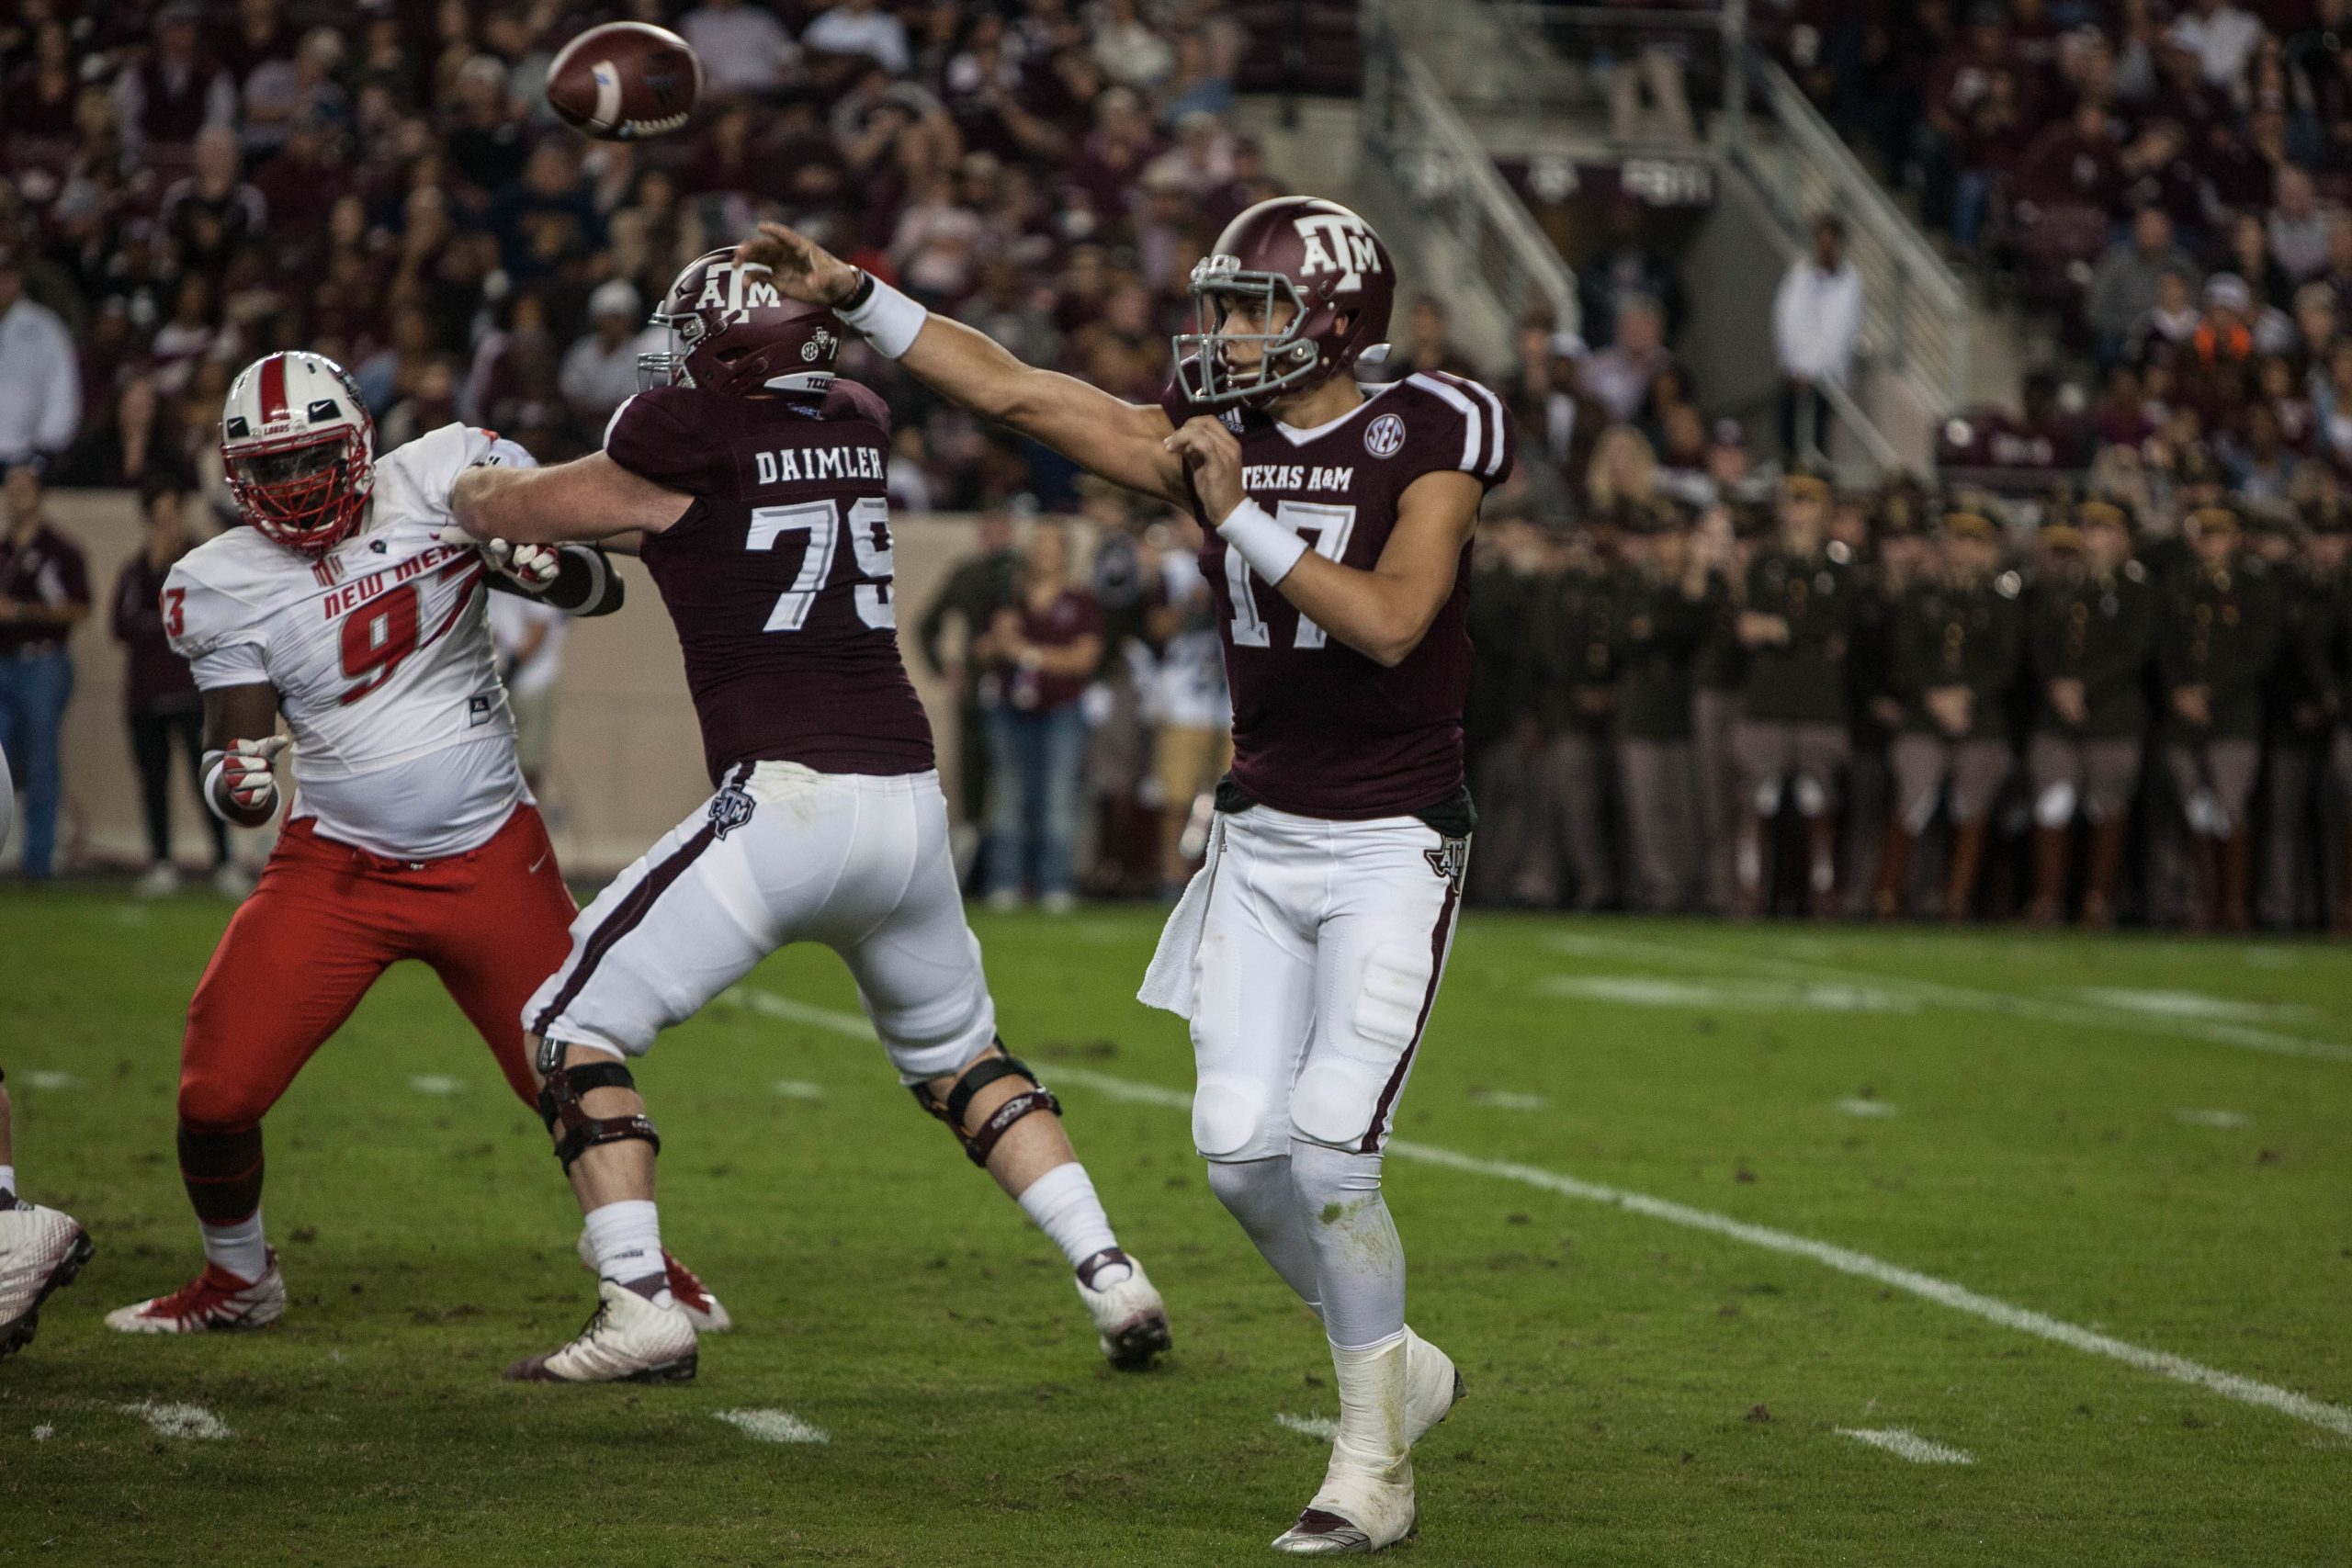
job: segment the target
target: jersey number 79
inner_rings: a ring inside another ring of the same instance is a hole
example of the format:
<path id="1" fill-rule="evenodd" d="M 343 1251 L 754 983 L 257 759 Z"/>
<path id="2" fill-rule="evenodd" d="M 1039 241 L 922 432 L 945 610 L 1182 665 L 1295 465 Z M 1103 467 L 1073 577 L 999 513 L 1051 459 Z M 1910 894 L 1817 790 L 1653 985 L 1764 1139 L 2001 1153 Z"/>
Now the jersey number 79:
<path id="1" fill-rule="evenodd" d="M 792 632 L 803 629 L 830 576 L 837 551 L 842 521 L 838 502 L 829 500 L 752 509 L 746 547 L 750 551 L 769 552 L 787 535 L 806 532 L 808 543 L 791 587 L 779 596 L 762 630 L 768 632 Z M 892 585 L 895 569 L 887 501 L 876 496 L 856 499 L 848 508 L 847 528 L 861 581 L 855 588 L 854 602 L 859 619 L 870 629 L 896 627 Z"/>

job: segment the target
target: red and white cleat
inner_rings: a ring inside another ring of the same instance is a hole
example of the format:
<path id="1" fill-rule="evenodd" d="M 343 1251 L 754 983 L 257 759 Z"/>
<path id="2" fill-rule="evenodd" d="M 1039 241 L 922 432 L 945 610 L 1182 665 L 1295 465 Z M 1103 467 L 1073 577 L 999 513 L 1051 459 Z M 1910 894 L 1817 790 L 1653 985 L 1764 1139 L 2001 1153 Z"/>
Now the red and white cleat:
<path id="1" fill-rule="evenodd" d="M 270 1249 L 265 1272 L 257 1280 L 246 1281 L 209 1262 L 195 1280 L 173 1293 L 118 1309 L 106 1316 L 106 1325 L 125 1333 L 179 1334 L 258 1328 L 277 1321 L 284 1313 L 288 1297 L 276 1252 Z"/>
<path id="2" fill-rule="evenodd" d="M 40 1307 L 51 1293 L 72 1281 L 95 1247 L 80 1224 L 60 1212 L 19 1201 L 0 1190 L 0 1358 L 31 1342 L 37 1331 Z"/>
<path id="3" fill-rule="evenodd" d="M 733 1326 L 732 1315 L 694 1271 L 665 1249 L 662 1252 L 669 1290 L 698 1334 L 729 1332 Z M 584 1229 L 575 1248 L 582 1269 L 593 1274 L 598 1272 L 594 1251 Z"/>
<path id="4" fill-rule="evenodd" d="M 572 1382 L 649 1382 L 693 1381 L 697 1366 L 696 1332 L 681 1309 L 658 1305 L 625 1286 L 607 1280 L 599 1280 L 600 1306 L 577 1337 L 553 1352 L 526 1359 L 509 1367 L 503 1375 L 510 1381 Z"/>

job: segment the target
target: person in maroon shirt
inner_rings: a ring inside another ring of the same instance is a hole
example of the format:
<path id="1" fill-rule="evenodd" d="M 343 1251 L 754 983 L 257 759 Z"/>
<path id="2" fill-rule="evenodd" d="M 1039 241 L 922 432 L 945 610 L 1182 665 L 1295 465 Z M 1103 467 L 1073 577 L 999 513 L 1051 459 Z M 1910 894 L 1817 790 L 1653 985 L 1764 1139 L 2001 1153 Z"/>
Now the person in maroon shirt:
<path id="1" fill-rule="evenodd" d="M 1048 912 L 1065 913 L 1073 906 L 1071 852 L 1078 819 L 1078 791 L 1087 730 L 1080 700 L 1103 655 L 1102 618 L 1093 597 L 1070 581 L 1069 536 L 1059 525 L 1039 525 L 1028 543 L 1015 603 L 1000 609 L 975 652 L 993 665 L 984 696 L 991 776 L 986 891 L 992 908 L 1017 908 L 1025 883 L 1033 886 Z"/>
<path id="2" fill-rule="evenodd" d="M 86 565 L 81 547 L 45 521 L 40 463 L 28 458 L 9 467 L 5 480 L 5 534 L 0 534 L 0 751 L 9 758 L 25 797 L 22 873 L 29 879 L 45 880 L 52 872 L 56 820 L 62 795 L 60 740 L 63 714 L 73 690 L 73 668 L 66 643 L 73 628 L 91 610 Z"/>
<path id="3" fill-rule="evenodd" d="M 160 597 L 172 565 L 190 548 L 183 516 L 185 494 L 174 482 L 154 482 L 142 489 L 141 502 L 146 526 L 141 547 L 127 560 L 117 580 L 110 615 L 112 637 L 123 645 L 126 662 L 124 696 L 126 723 L 140 786 L 151 864 L 139 887 L 144 897 L 174 892 L 178 884 L 171 852 L 170 755 L 175 742 L 184 755 L 190 781 L 201 795 L 202 702 L 188 664 L 171 646 Z M 210 811 L 198 812 L 212 841 L 215 886 L 224 897 L 240 897 L 246 888 L 230 855 L 226 822 Z"/>
<path id="4" fill-rule="evenodd" d="M 547 1088 L 540 1104 L 598 1241 L 603 1310 L 572 1343 L 510 1369 L 513 1378 L 563 1382 L 692 1376 L 695 1343 L 653 1273 L 618 1271 L 657 1245 L 651 1125 L 623 1063 L 791 942 L 819 941 L 839 953 L 899 1078 L 1064 1252 L 1107 1359 L 1142 1367 L 1171 1343 L 1165 1308 L 1138 1262 L 1122 1250 L 1048 1093 L 1002 1045 L 977 941 L 965 919 L 929 726 L 900 659 L 886 474 L 891 414 L 877 394 L 831 371 L 846 329 L 831 312 L 785 299 L 765 267 L 720 251 L 695 260 L 676 278 L 656 316 L 673 349 L 639 362 L 662 378 L 616 411 L 600 453 L 548 469 L 474 468 L 451 487 L 452 513 L 474 536 L 537 542 L 606 537 L 639 553 L 675 624 L 716 793 L 611 885 L 574 923 L 571 953 L 524 1011 Z M 1040 655 L 1028 672 L 1043 681 L 1083 677 L 1074 660 Z M 1031 607 L 1050 623 L 1059 598 L 1048 594 Z"/>
<path id="5" fill-rule="evenodd" d="M 1351 374 L 1365 351 L 1385 341 L 1397 285 L 1389 251 L 1358 214 L 1325 199 L 1279 197 L 1235 217 L 1190 276 L 1197 331 L 1175 337 L 1176 378 L 1158 403 L 1129 402 L 1086 382 L 1025 365 L 984 334 L 936 314 L 779 224 L 765 224 L 736 254 L 768 265 L 786 296 L 826 307 L 932 390 L 1049 446 L 1103 478 L 1195 514 L 1205 531 L 1200 564 L 1216 602 L 1234 709 L 1235 765 L 1220 787 L 1208 861 L 1170 919 L 1140 998 L 1189 1019 L 1198 1076 L 1193 1130 L 1214 1190 L 1276 1271 L 1323 1318 L 1342 1414 L 1323 1484 L 1274 1547 L 1292 1555 L 1377 1550 L 1403 1538 L 1414 1520 L 1411 1444 L 1448 1413 L 1461 1388 L 1452 1360 L 1406 1325 L 1404 1251 L 1381 1192 L 1382 1153 L 1443 973 L 1475 818 L 1464 781 L 1462 723 L 1470 671 L 1466 570 L 1481 500 L 1511 468 L 1513 431 L 1499 397 L 1477 383 L 1430 371 L 1365 392 Z"/>

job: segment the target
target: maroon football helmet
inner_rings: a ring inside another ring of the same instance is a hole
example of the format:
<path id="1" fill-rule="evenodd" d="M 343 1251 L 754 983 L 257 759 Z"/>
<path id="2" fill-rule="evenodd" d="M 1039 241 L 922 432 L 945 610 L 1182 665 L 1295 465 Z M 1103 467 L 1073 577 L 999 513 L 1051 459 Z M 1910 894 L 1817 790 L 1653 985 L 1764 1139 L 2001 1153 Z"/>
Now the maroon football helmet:
<path id="1" fill-rule="evenodd" d="M 1388 252 L 1374 230 L 1353 211 L 1326 199 L 1294 197 L 1261 201 L 1234 217 L 1191 276 L 1196 330 L 1173 338 L 1180 388 L 1194 403 L 1257 407 L 1274 396 L 1345 371 L 1386 336 L 1395 293 L 1395 275 Z M 1263 331 L 1227 331 L 1226 318 L 1237 305 L 1246 309 Z M 1235 364 L 1230 350 L 1244 343 L 1260 351 L 1253 363 Z"/>
<path id="2" fill-rule="evenodd" d="M 638 356 L 640 386 L 680 384 L 742 396 L 769 391 L 820 396 L 831 388 L 844 329 L 830 309 L 788 299 L 776 288 L 765 265 L 738 262 L 731 248 L 701 255 L 680 273 L 650 320 L 668 333 L 669 348 Z"/>

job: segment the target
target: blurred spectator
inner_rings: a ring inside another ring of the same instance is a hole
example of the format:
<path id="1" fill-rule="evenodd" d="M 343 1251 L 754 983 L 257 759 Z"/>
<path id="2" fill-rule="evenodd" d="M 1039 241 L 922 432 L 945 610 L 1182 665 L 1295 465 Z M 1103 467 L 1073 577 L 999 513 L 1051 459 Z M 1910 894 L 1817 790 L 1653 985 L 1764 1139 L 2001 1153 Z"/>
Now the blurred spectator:
<path id="1" fill-rule="evenodd" d="M 1605 73 L 1609 86 L 1611 136 L 1622 142 L 1636 136 L 1643 88 L 1647 87 L 1651 107 L 1662 122 L 1665 136 L 1686 142 L 1696 136 L 1684 83 L 1688 47 L 1685 34 L 1672 29 L 1614 33 L 1596 64 Z M 1623 9 L 1654 4 L 1655 0 L 1610 0 Z"/>
<path id="2" fill-rule="evenodd" d="M 989 834 L 986 891 L 991 908 L 1017 908 L 1027 886 L 1048 912 L 1064 913 L 1073 906 L 1072 847 L 1079 818 L 1078 789 L 1087 728 L 1080 701 L 1104 655 L 1101 614 L 1091 596 L 1071 581 L 1069 536 L 1061 525 L 1039 523 L 1023 551 L 1016 598 L 998 610 L 977 648 L 990 668 L 982 689 L 990 761 Z"/>
<path id="3" fill-rule="evenodd" d="M 2188 0 L 2169 31 L 2169 38 L 2194 55 L 2205 80 L 2218 88 L 2234 87 L 2263 34 L 2263 25 L 2256 17 L 2225 0 Z"/>
<path id="4" fill-rule="evenodd" d="M 237 109 L 237 91 L 227 72 L 200 49 L 201 9 L 193 0 L 173 0 L 155 13 L 153 45 L 140 63 L 119 73 L 111 91 L 117 123 L 127 153 L 136 158 L 150 142 L 186 147 L 207 127 L 234 127 Z"/>
<path id="5" fill-rule="evenodd" d="M 2313 179 L 2307 171 L 2291 165 L 2279 169 L 2276 180 L 2277 197 L 2265 224 L 2269 252 L 2290 278 L 2299 284 L 2324 271 L 2329 264 L 2330 232 L 2335 215 L 2320 209 Z"/>
<path id="6" fill-rule="evenodd" d="M 305 34 L 291 59 L 272 58 L 258 64 L 245 80 L 243 144 L 250 154 L 264 154 L 282 144 L 291 124 L 305 120 L 337 126 L 348 120 L 351 100 L 335 76 L 345 62 L 344 36 L 330 28 L 317 28 Z"/>
<path id="7" fill-rule="evenodd" d="M 979 646 L 994 623 L 998 609 L 1012 603 L 1019 589 L 1022 558 L 1014 547 L 1012 516 L 1004 510 L 989 510 L 978 520 L 978 552 L 963 558 L 920 619 L 915 643 L 925 665 L 947 683 L 956 702 L 957 740 L 958 830 L 967 835 L 989 818 L 987 719 L 982 701 L 984 661 Z M 944 641 L 950 620 L 959 623 L 960 650 L 951 657 Z"/>
<path id="8" fill-rule="evenodd" d="M 74 673 L 67 646 L 73 627 L 89 614 L 91 604 L 85 560 L 80 546 L 45 521 L 40 462 L 20 458 L 8 466 L 0 504 L 0 753 L 6 753 L 26 799 L 22 819 L 23 873 L 28 879 L 46 879 L 53 870 L 57 818 L 62 795 L 59 738 Z"/>
<path id="9" fill-rule="evenodd" d="M 768 94 L 785 86 L 797 68 L 800 50 L 774 13 L 763 5 L 746 4 L 744 0 L 707 0 L 682 18 L 678 28 L 704 62 L 706 91 L 717 96 L 738 93 Z"/>
<path id="10" fill-rule="evenodd" d="M 214 885 L 222 897 L 242 897 L 247 884 L 232 859 L 225 822 L 200 804 L 203 742 L 202 702 L 187 663 L 169 646 L 167 610 L 162 598 L 165 574 L 192 546 L 184 523 L 184 492 L 168 484 L 151 484 L 140 492 L 145 529 L 141 547 L 126 561 L 116 582 L 111 613 L 111 636 L 123 646 L 126 665 L 124 717 L 140 788 L 150 862 L 137 891 L 152 897 L 174 892 L 180 883 L 172 854 L 171 763 L 175 745 L 182 754 L 198 818 L 205 827 L 212 844 Z"/>
<path id="11" fill-rule="evenodd" d="M 1812 254 L 1792 264 L 1781 281 L 1773 307 L 1773 337 L 1781 376 L 1779 408 L 1780 433 L 1783 452 L 1792 456 L 1826 450 L 1830 427 L 1830 408 L 1822 386 L 1826 383 L 1844 384 L 1849 375 L 1861 321 L 1862 288 L 1859 273 L 1843 255 L 1844 224 L 1833 214 L 1824 214 L 1814 220 Z"/>
<path id="12" fill-rule="evenodd" d="M 1188 830 L 1205 821 L 1201 807 L 1231 761 L 1231 716 L 1213 596 L 1196 564 L 1200 528 L 1188 513 L 1170 518 L 1179 542 L 1160 555 L 1161 602 L 1153 608 L 1153 635 L 1159 647 L 1148 711 L 1155 722 L 1154 766 L 1163 821 L 1159 880 L 1164 897 L 1180 893 L 1200 850 L 1187 847 Z"/>
<path id="13" fill-rule="evenodd" d="M 1170 44 L 1142 17 L 1138 0 L 1102 0 L 1102 18 L 1096 26 L 1092 56 L 1113 81 L 1142 92 L 1159 86 L 1170 76 L 1175 58 Z"/>
<path id="14" fill-rule="evenodd" d="M 644 308 L 634 286 L 625 278 L 613 278 L 596 287 L 588 299 L 590 331 L 575 341 L 563 356 L 559 384 L 573 416 L 586 431 L 600 432 L 616 409 L 639 389 L 637 365 L 639 354 L 653 350 L 656 330 L 644 327 Z"/>
<path id="15" fill-rule="evenodd" d="M 489 604 L 490 627 L 495 657 L 514 723 L 518 761 L 527 784 L 536 792 L 543 788 L 551 744 L 552 719 L 571 618 L 537 598 L 509 593 L 493 593 Z"/>
<path id="16" fill-rule="evenodd" d="M 1399 380 L 1417 373 L 1431 370 L 1476 378 L 1479 371 L 1451 344 L 1448 315 L 1444 302 L 1436 294 L 1425 291 L 1415 294 L 1404 317 L 1402 338 L 1378 366 L 1368 367 L 1371 379 Z"/>
<path id="17" fill-rule="evenodd" d="M 881 8 L 877 0 L 846 0 L 819 16 L 802 34 L 801 42 L 808 50 L 839 55 L 864 55 L 896 75 L 905 73 L 910 64 L 905 28 L 896 16 Z"/>
<path id="18" fill-rule="evenodd" d="M 1581 335 L 1589 343 L 1606 346 L 1615 340 L 1617 310 L 1623 300 L 1646 299 L 1658 304 L 1668 340 L 1680 332 L 1687 311 L 1685 294 L 1676 265 L 1648 242 L 1644 210 L 1638 201 L 1623 198 L 1611 203 L 1605 220 L 1608 243 L 1603 252 L 1577 269 Z"/>
<path id="19" fill-rule="evenodd" d="M 2096 336 L 2101 364 L 2109 364 L 2123 354 L 2132 333 L 2158 304 L 2161 280 L 2167 272 L 2177 272 L 2187 283 L 2196 276 L 2195 265 L 2188 252 L 2175 241 L 2172 222 L 2161 207 L 2143 208 L 2133 218 L 2131 239 L 2109 246 L 2094 268 L 2085 314 Z"/>
<path id="20" fill-rule="evenodd" d="M 1675 364 L 1663 342 L 1663 315 L 1657 302 L 1640 296 L 1620 300 L 1616 339 L 1608 348 L 1587 355 L 1578 367 L 1577 384 L 1602 406 L 1613 421 L 1625 422 L 1638 419 L 1646 410 L 1655 380 Z"/>
<path id="21" fill-rule="evenodd" d="M 176 243 L 181 263 L 193 269 L 210 273 L 224 268 L 232 254 L 244 244 L 265 240 L 267 207 L 258 189 L 241 178 L 238 137 L 222 125 L 200 131 L 194 144 L 192 172 L 167 187 L 157 215 L 163 231 Z"/>
<path id="22" fill-rule="evenodd" d="M 0 463 L 17 463 L 39 455 L 59 455 L 70 445 L 79 425 L 82 403 L 78 364 L 64 323 L 55 311 L 24 296 L 23 273 L 15 251 L 0 243 Z"/>

